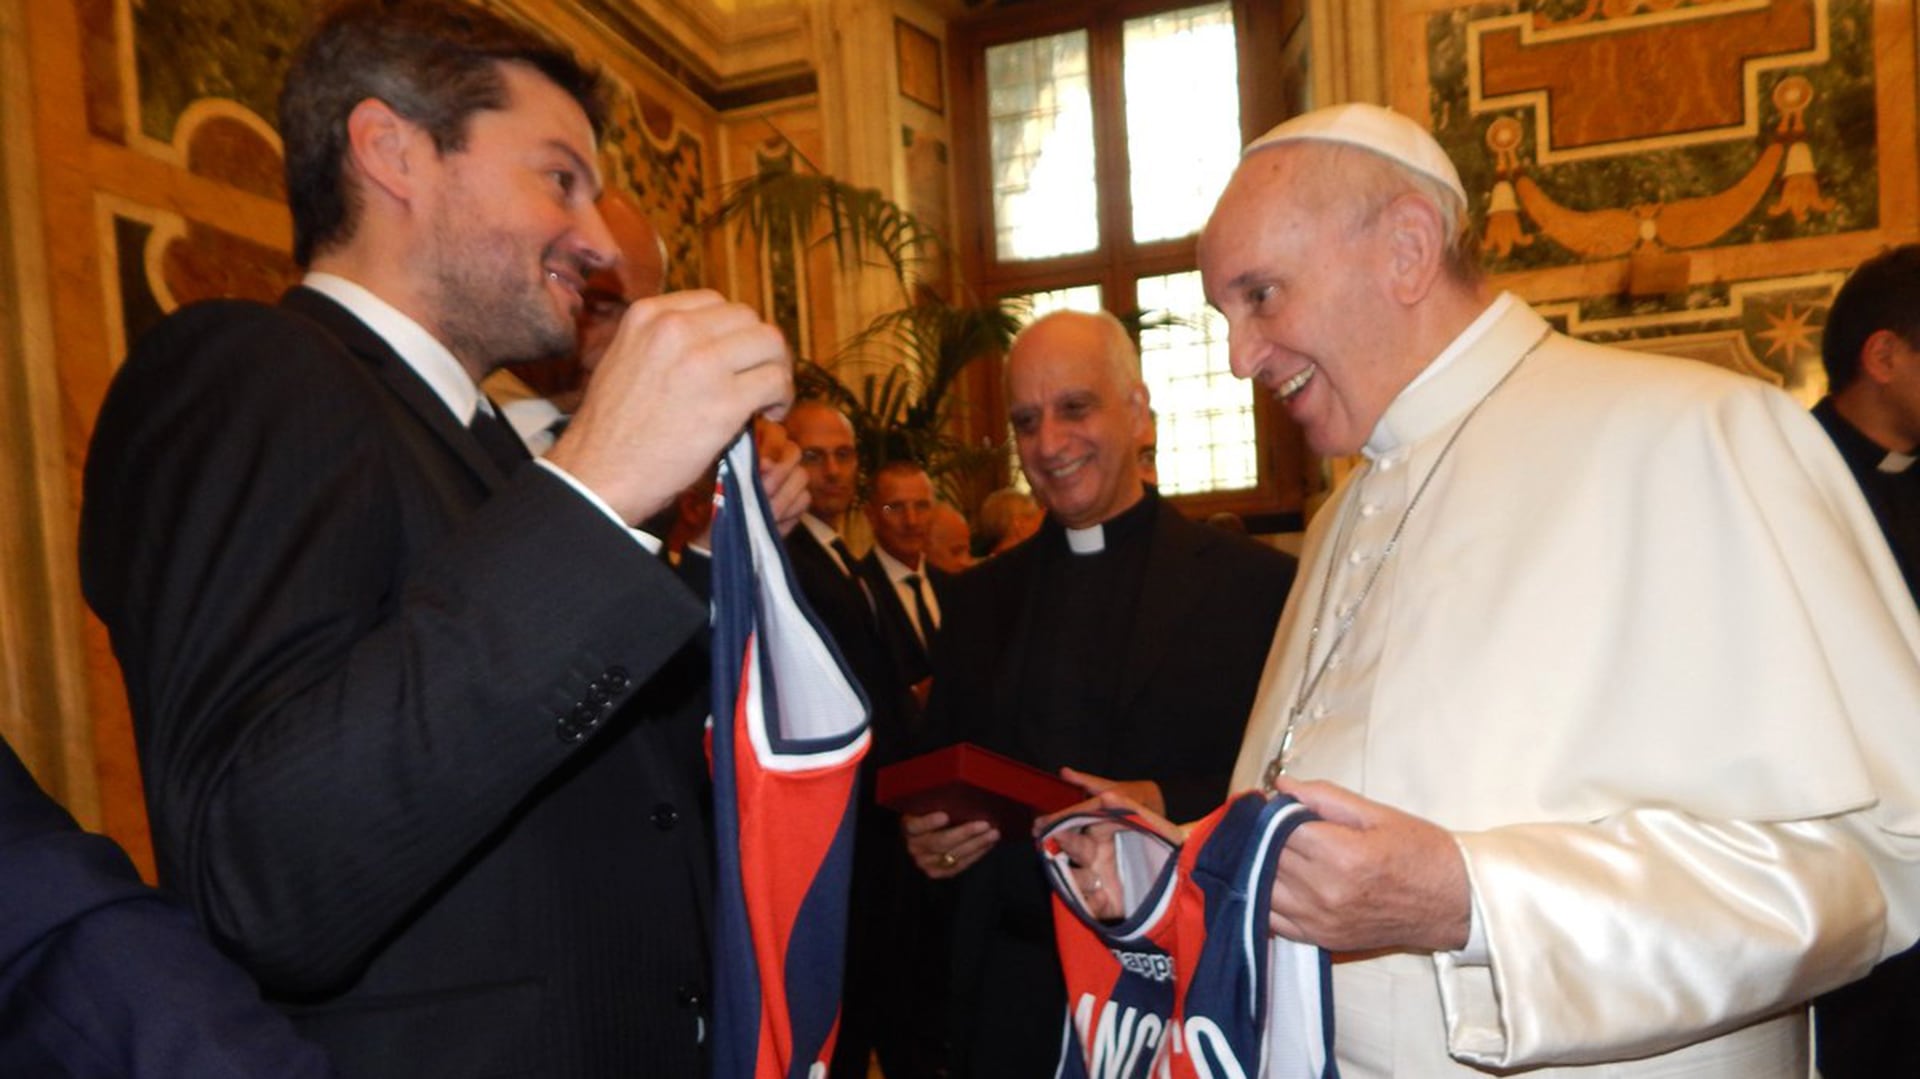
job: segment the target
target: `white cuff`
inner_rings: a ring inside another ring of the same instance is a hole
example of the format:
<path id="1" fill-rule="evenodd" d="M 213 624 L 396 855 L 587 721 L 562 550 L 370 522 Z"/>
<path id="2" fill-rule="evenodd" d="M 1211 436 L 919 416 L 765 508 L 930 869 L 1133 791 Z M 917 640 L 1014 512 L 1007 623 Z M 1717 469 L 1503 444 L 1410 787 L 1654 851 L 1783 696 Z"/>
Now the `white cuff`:
<path id="1" fill-rule="evenodd" d="M 545 458 L 536 458 L 533 463 L 548 470 L 565 482 L 620 527 L 627 532 L 644 548 L 650 553 L 658 556 L 662 547 L 662 540 L 641 529 L 631 528 L 604 500 L 560 467 Z"/>

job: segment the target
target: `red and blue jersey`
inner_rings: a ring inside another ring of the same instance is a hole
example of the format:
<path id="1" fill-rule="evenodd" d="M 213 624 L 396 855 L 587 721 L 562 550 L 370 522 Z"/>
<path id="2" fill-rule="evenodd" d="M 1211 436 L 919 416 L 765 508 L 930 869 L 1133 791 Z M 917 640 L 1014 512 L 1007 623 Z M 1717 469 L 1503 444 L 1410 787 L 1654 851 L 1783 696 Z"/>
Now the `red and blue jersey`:
<path id="1" fill-rule="evenodd" d="M 807 1079 L 825 1074 L 837 1031 L 844 959 L 858 764 L 869 743 L 867 701 L 796 587 L 762 489 L 751 435 L 742 435 L 721 462 L 713 527 L 713 717 L 710 728 L 717 850 L 713 1071 L 714 1079 Z"/>
<path id="2" fill-rule="evenodd" d="M 1236 798 L 1190 828 L 1185 843 L 1176 847 L 1125 810 L 1079 815 L 1056 822 L 1038 840 L 1054 892 L 1054 922 L 1067 983 L 1068 1006 L 1057 1079 L 1336 1079 L 1329 957 L 1321 949 L 1270 936 L 1267 904 L 1280 853 L 1294 828 L 1314 815 L 1294 799 L 1249 792 Z M 1117 921 L 1103 922 L 1088 914 L 1058 836 L 1099 821 L 1122 825 L 1115 835 L 1116 876 L 1127 913 Z"/>

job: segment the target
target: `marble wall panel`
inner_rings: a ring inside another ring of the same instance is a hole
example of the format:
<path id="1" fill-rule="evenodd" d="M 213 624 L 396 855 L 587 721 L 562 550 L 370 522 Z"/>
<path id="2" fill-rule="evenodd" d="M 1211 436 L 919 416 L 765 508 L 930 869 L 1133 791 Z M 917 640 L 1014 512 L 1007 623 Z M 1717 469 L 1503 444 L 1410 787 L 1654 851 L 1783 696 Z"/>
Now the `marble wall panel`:
<path id="1" fill-rule="evenodd" d="M 1567 328 L 1581 336 L 1710 359 L 1775 381 L 1811 401 L 1824 389 L 1816 358 L 1824 309 L 1847 268 L 1884 247 L 1920 238 L 1915 211 L 1913 4 L 1868 0 L 1557 0 L 1462 3 L 1404 0 L 1389 5 L 1387 53 L 1395 107 L 1427 122 L 1458 165 L 1470 198 L 1483 262 L 1498 283 L 1552 308 Z"/>
<path id="2" fill-rule="evenodd" d="M 128 343 L 178 305 L 219 295 L 271 299 L 298 277 L 291 260 L 280 143 L 272 124 L 279 85 L 295 44 L 325 0 L 32 0 L 20 7 L 33 78 L 30 110 L 38 175 L 37 205 L 8 208 L 40 218 L 48 238 L 45 262 L 62 427 L 55 435 L 68 466 L 68 513 L 78 515 L 78 480 L 93 416 Z M 656 54 L 587 15 L 577 0 L 481 0 L 493 7 L 544 26 L 603 67 L 614 98 L 603 163 L 611 185 L 629 193 L 660 229 L 671 252 L 671 287 L 713 284 L 713 243 L 703 227 L 713 199 L 712 149 L 720 121 L 711 86 L 690 87 L 648 58 Z M 88 705 L 57 723 L 92 735 L 101 806 L 96 820 L 144 865 L 150 865 L 131 735 L 117 676 L 99 625 L 87 620 L 75 665 L 84 668 Z M 68 586 L 61 594 L 79 619 L 81 600 Z"/>

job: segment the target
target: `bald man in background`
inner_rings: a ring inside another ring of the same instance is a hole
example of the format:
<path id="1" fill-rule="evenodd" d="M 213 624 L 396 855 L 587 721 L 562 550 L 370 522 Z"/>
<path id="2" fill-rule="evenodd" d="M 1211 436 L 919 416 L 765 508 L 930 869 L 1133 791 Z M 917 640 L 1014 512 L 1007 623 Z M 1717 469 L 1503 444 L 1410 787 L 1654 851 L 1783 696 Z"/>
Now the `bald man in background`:
<path id="1" fill-rule="evenodd" d="M 943 500 L 936 500 L 929 528 L 926 555 L 929 563 L 944 573 L 954 575 L 969 569 L 976 561 L 971 552 L 972 536 L 966 517 L 954 506 Z"/>

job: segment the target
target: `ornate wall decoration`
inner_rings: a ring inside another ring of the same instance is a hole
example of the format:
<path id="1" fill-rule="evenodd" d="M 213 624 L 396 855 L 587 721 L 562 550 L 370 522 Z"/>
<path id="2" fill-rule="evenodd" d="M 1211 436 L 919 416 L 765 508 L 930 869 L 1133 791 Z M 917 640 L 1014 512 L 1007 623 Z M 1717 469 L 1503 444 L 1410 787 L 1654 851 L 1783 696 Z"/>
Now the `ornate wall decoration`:
<path id="1" fill-rule="evenodd" d="M 906 206 L 935 236 L 948 237 L 954 235 L 949 208 L 951 201 L 951 164 L 946 139 L 903 125 L 901 131 L 905 154 L 907 179 Z M 925 261 L 916 267 L 916 284 L 938 295 L 951 300 L 954 286 L 953 257 L 948 251 L 932 252 Z"/>
<path id="2" fill-rule="evenodd" d="M 286 68 L 317 7 L 313 0 L 170 0 L 165 4 L 120 0 L 77 0 L 88 41 L 87 95 L 90 126 L 95 134 L 213 181 L 280 202 L 285 200 L 282 146 L 270 123 Z M 220 230 L 217 222 L 190 222 L 174 214 L 135 208 L 123 200 L 117 225 L 101 229 L 101 248 L 115 296 L 126 303 L 114 323 L 120 346 L 177 304 L 216 295 L 273 299 L 299 275 L 286 253 Z M 609 184 L 632 193 L 660 230 L 669 252 L 669 288 L 698 287 L 706 280 L 704 143 L 674 110 L 649 97 L 617 72 L 608 71 L 612 100 L 603 146 Z M 494 0 L 488 5 L 521 18 L 511 6 Z"/>
<path id="3" fill-rule="evenodd" d="M 1781 387 L 1810 406 L 1826 392 L 1826 377 L 1820 361 L 1819 340 L 1828 306 L 1847 274 L 1842 269 L 1815 274 L 1691 288 L 1675 303 L 1625 300 L 1615 297 L 1540 303 L 1539 310 L 1561 330 L 1582 339 L 1703 360 L 1747 374 Z"/>
<path id="4" fill-rule="evenodd" d="M 299 271 L 286 251 L 259 244 L 204 223 L 191 221 L 174 212 L 145 206 L 104 194 L 96 199 L 100 245 L 106 257 L 104 308 L 119 315 L 110 325 L 114 361 L 124 356 L 128 345 L 170 312 L 186 304 L 211 298 L 246 298 L 270 303 L 299 279 Z"/>
<path id="5" fill-rule="evenodd" d="M 1911 41 L 1912 7 L 1855 0 L 1547 0 L 1448 5 L 1406 1 L 1391 16 L 1391 52 L 1414 60 L 1395 84 L 1395 107 L 1429 123 L 1458 166 L 1472 202 L 1484 263 L 1500 283 L 1553 308 L 1576 335 L 1698 356 L 1768 378 L 1804 395 L 1817 389 L 1817 346 L 1824 306 L 1845 270 L 1881 247 L 1915 239 L 1913 51 L 1884 44 Z"/>
<path id="6" fill-rule="evenodd" d="M 131 0 L 115 0 L 125 10 L 131 40 L 126 50 L 132 61 L 131 87 L 137 87 L 137 106 L 128 113 L 137 118 L 137 134 L 163 144 L 173 143 L 176 123 L 197 102 L 206 98 L 228 99 L 258 118 L 274 118 L 280 85 L 293 52 L 312 17 L 311 4 L 296 0 L 168 0 L 164 3 L 135 3 Z"/>
<path id="7" fill-rule="evenodd" d="M 668 251 L 668 289 L 698 288 L 707 283 L 703 232 L 707 205 L 705 145 L 672 110 L 650 98 L 625 81 L 614 77 L 614 100 L 601 148 L 610 182 L 619 183 L 641 204 L 661 234 Z"/>

